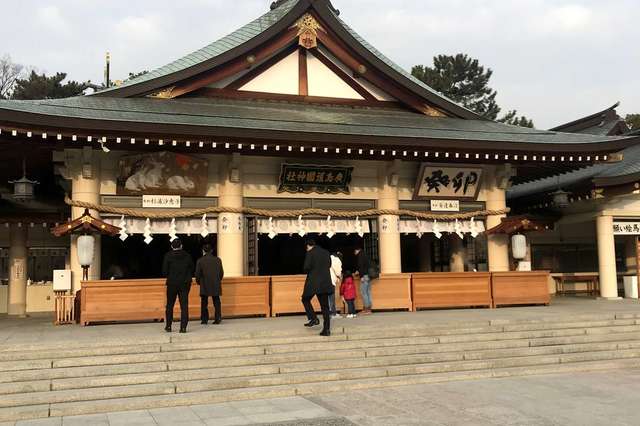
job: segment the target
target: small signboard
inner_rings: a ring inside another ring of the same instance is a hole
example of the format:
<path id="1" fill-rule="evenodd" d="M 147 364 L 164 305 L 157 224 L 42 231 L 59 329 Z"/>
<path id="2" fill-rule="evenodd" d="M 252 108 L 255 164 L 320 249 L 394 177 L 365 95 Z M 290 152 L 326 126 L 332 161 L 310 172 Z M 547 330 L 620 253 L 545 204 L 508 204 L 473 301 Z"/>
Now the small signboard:
<path id="1" fill-rule="evenodd" d="M 640 235 L 640 222 L 613 222 L 613 229 L 614 235 Z"/>
<path id="2" fill-rule="evenodd" d="M 301 165 L 299 164 L 282 164 L 278 192 L 302 193 L 339 194 L 337 193 L 349 194 L 353 170 L 353 167 L 335 166 Z"/>
<path id="3" fill-rule="evenodd" d="M 181 208 L 181 197 L 172 195 L 143 195 L 142 200 L 142 208 L 168 208 L 172 209 L 177 208 Z"/>
<path id="4" fill-rule="evenodd" d="M 431 207 L 431 211 L 436 212 L 460 212 L 460 200 L 430 200 Z"/>
<path id="5" fill-rule="evenodd" d="M 423 164 L 418 175 L 418 178 L 414 192 L 414 199 L 418 200 L 423 199 L 476 199 L 481 186 L 481 182 L 483 169 L 478 167 L 460 166 L 453 164 L 446 165 L 434 164 Z"/>

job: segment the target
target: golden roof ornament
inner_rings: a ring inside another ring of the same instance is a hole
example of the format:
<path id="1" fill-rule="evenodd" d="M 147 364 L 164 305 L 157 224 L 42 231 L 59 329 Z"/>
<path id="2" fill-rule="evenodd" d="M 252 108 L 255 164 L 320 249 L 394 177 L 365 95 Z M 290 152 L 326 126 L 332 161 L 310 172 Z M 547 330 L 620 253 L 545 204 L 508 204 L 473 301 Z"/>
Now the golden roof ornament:
<path id="1" fill-rule="evenodd" d="M 316 20 L 310 13 L 306 13 L 297 21 L 295 25 L 298 29 L 299 45 L 304 47 L 307 49 L 311 49 L 317 47 L 317 30 L 321 28 L 320 24 Z"/>

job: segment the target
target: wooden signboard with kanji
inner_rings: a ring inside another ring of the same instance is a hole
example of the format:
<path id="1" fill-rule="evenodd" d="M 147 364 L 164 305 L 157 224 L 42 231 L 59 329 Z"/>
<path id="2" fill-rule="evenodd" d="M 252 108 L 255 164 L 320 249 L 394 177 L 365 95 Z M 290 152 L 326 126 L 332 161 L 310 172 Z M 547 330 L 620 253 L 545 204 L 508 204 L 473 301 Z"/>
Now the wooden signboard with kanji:
<path id="1" fill-rule="evenodd" d="M 352 178 L 353 167 L 333 166 L 302 165 L 298 164 L 283 164 L 280 177 L 278 192 L 302 193 L 339 194 L 337 193 L 349 194 L 350 190 L 349 186 Z"/>

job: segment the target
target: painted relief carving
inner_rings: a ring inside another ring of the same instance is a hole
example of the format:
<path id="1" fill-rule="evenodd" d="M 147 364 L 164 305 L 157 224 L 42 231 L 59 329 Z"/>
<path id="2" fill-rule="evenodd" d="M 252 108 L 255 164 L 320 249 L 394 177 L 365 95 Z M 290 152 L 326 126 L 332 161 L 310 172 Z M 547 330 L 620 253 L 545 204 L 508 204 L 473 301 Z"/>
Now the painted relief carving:
<path id="1" fill-rule="evenodd" d="M 298 29 L 299 44 L 307 49 L 311 49 L 317 47 L 317 30 L 321 28 L 321 27 L 314 17 L 311 14 L 307 13 L 298 20 L 295 25 Z"/>
<path id="2" fill-rule="evenodd" d="M 153 98 L 164 99 L 171 99 L 172 97 L 172 91 L 173 91 L 175 87 L 171 86 L 173 87 L 166 88 L 158 92 L 152 94 L 149 96 Z"/>

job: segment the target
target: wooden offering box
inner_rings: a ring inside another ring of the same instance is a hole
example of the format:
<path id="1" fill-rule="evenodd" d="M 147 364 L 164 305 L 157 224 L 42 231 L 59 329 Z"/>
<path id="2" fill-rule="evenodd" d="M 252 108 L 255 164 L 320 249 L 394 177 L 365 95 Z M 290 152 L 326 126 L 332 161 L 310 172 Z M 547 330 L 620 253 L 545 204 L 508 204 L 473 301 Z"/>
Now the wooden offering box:
<path id="1" fill-rule="evenodd" d="M 548 288 L 549 271 L 543 271 L 521 272 L 511 271 L 513 272 L 496 272 L 492 273 L 492 290 L 494 307 L 509 305 L 524 305 L 539 304 L 548 305 L 550 302 L 550 296 Z"/>
<path id="2" fill-rule="evenodd" d="M 165 315 L 166 288 L 163 280 L 151 279 L 149 280 L 126 280 L 88 281 L 82 282 L 81 301 L 81 325 L 97 322 L 134 321 L 145 321 L 162 320 Z"/>
<path id="3" fill-rule="evenodd" d="M 377 280 L 372 280 L 371 289 L 372 294 L 373 310 L 400 310 L 405 309 L 412 312 L 411 287 L 411 274 L 383 274 Z M 356 278 L 355 282 L 357 295 L 356 300 L 356 309 L 361 311 L 364 307 L 360 289 L 360 280 Z M 343 305 L 341 299 L 339 306 Z"/>
<path id="4" fill-rule="evenodd" d="M 281 314 L 297 314 L 304 313 L 304 308 L 301 301 L 306 275 L 294 275 L 292 276 L 275 276 L 271 277 L 271 316 L 274 317 Z M 316 297 L 312 298 L 312 305 L 317 313 L 322 311 Z M 336 308 L 340 311 L 342 305 L 337 287 L 335 296 L 336 300 Z"/>
<path id="5" fill-rule="evenodd" d="M 492 307 L 491 286 L 491 274 L 487 272 L 476 272 L 454 273 L 416 273 L 412 275 L 412 289 L 413 309 L 430 308 L 475 307 Z"/>

